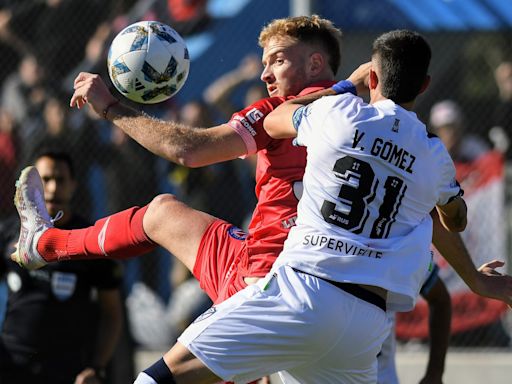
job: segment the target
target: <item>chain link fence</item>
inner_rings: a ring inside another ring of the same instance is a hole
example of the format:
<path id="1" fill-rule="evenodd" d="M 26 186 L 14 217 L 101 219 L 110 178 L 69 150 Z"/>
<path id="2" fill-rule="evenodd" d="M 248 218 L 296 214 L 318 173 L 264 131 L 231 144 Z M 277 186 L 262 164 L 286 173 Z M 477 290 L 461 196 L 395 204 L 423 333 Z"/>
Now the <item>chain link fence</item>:
<path id="1" fill-rule="evenodd" d="M 229 101 L 233 106 L 210 105 L 203 95 L 214 80 L 231 71 L 243 71 L 252 55 L 261 55 L 257 42 L 258 30 L 271 19 L 288 16 L 291 7 L 288 0 L 259 0 L 197 1 L 192 9 L 178 12 L 179 1 L 20 0 L 0 2 L 0 217 L 5 218 L 15 213 L 12 201 L 14 181 L 20 171 L 42 147 L 59 145 L 71 152 L 75 160 L 79 185 L 74 203 L 77 211 L 92 220 L 134 205 L 145 205 L 157 193 L 172 192 L 194 207 L 211 213 L 244 227 L 255 203 L 252 165 L 241 160 L 198 169 L 188 169 L 168 163 L 149 153 L 113 126 L 95 117 L 86 109 L 73 111 L 68 107 L 74 76 L 82 70 L 100 73 L 109 82 L 106 72 L 106 52 L 114 35 L 129 23 L 143 19 L 156 19 L 170 24 L 185 36 L 191 55 L 191 72 L 184 89 L 171 101 L 144 109 L 148 114 L 208 126 L 227 120 L 230 110 L 243 106 L 246 94 L 259 80 L 256 74 L 248 75 L 232 93 Z M 508 143 L 512 127 L 512 28 L 502 20 L 497 28 L 420 29 L 432 45 L 433 57 L 431 66 L 432 82 L 428 91 L 420 97 L 416 107 L 417 114 L 432 130 L 444 128 L 430 125 L 432 107 L 441 100 L 453 100 L 459 108 L 445 110 L 444 123 L 452 128 L 451 136 L 463 141 L 470 138 L 477 143 L 478 155 L 499 151 L 498 158 L 477 167 L 476 175 L 468 171 L 476 157 L 460 157 L 469 196 L 475 196 L 474 205 L 481 211 L 472 219 L 492 229 L 484 239 L 480 234 L 483 225 L 476 225 L 467 239 L 478 259 L 507 258 L 510 235 L 508 228 L 510 197 L 508 161 L 512 158 Z M 313 12 L 332 19 L 344 32 L 342 63 L 338 78 L 346 77 L 361 63 L 369 60 L 373 38 L 391 28 L 414 27 L 414 20 L 406 19 L 403 13 L 394 14 L 398 1 L 362 1 L 356 6 L 347 1 L 333 2 L 325 0 L 313 2 Z M 459 346 L 508 346 L 510 341 L 504 319 L 508 312 L 503 307 L 478 303 L 465 314 L 463 305 L 456 316 L 473 315 L 488 307 L 495 311 L 485 319 L 460 329 L 453 339 Z M 164 303 L 170 298 L 172 259 L 164 251 L 126 262 L 126 287 L 128 294 L 135 282 L 144 282 Z M 425 328 L 427 319 L 424 314 L 403 319 L 401 338 L 406 341 L 426 339 Z M 493 190 L 477 190 L 488 183 L 487 170 L 493 175 Z M 449 117 L 456 113 L 458 127 Z M 444 271 L 443 278 L 450 279 L 450 273 Z M 497 208 L 489 211 L 490 200 Z M 496 176 L 494 171 L 500 167 L 503 171 Z M 458 141 L 453 153 L 461 148 Z M 410 326 L 421 331 L 408 331 Z"/>

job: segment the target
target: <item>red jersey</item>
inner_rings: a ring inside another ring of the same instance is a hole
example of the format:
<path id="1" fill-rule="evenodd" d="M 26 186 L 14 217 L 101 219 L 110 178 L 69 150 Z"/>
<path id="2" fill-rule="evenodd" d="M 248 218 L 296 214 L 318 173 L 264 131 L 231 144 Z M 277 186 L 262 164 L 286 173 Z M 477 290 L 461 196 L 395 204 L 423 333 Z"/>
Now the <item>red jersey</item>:
<path id="1" fill-rule="evenodd" d="M 293 139 L 274 139 L 269 136 L 264 129 L 263 124 L 264 117 L 286 100 L 295 97 L 272 97 L 258 101 L 241 111 L 234 114 L 228 122 L 244 141 L 247 149 L 247 155 L 257 153 L 256 180 L 256 194 L 258 202 L 254 211 L 248 230 L 248 236 L 246 240 L 248 257 L 241 261 L 240 269 L 244 276 L 263 276 L 267 274 L 275 260 L 281 251 L 290 229 L 295 223 L 299 196 L 294 193 L 294 186 L 302 191 L 302 180 L 306 164 L 306 148 L 293 145 Z M 304 89 L 298 96 L 308 94 L 332 86 L 335 82 L 325 81 Z"/>

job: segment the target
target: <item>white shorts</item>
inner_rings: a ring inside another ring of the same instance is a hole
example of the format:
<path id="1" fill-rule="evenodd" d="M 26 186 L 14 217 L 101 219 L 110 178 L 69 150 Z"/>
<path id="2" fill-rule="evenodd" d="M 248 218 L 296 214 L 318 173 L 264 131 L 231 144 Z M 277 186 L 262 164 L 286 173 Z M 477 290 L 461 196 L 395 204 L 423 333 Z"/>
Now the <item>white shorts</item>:
<path id="1" fill-rule="evenodd" d="M 390 333 L 383 343 L 380 354 L 378 356 L 378 377 L 377 384 L 398 384 L 399 381 L 396 369 L 395 359 L 396 351 L 395 322 L 395 312 L 388 312 L 388 317 L 391 325 L 391 329 Z"/>
<path id="2" fill-rule="evenodd" d="M 296 271 L 289 267 L 281 267 L 275 273 L 244 289 L 222 303 L 213 307 L 197 318 L 184 332 L 178 340 L 218 376 L 227 381 L 246 383 L 279 371 L 284 383 L 375 383 L 377 375 L 377 355 L 390 329 L 386 314 L 382 309 L 358 298 L 319 278 Z"/>

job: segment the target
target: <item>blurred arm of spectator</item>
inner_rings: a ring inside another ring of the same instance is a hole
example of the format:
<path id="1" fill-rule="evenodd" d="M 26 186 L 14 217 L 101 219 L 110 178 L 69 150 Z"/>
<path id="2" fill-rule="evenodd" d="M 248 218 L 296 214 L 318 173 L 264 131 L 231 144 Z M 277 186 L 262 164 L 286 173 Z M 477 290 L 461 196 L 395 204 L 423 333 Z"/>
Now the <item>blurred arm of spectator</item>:
<path id="1" fill-rule="evenodd" d="M 427 302 L 429 309 L 429 336 L 430 340 L 429 347 L 429 358 L 426 372 L 419 384 L 431 384 L 442 383 L 442 378 L 445 366 L 445 360 L 448 348 L 450 336 L 451 316 L 451 299 L 446 286 L 436 273 L 424 283 L 421 293 Z M 434 279 L 433 282 L 428 280 Z"/>
<path id="2" fill-rule="evenodd" d="M 496 85 L 498 89 L 499 95 L 493 114 L 492 128 L 489 131 L 489 138 L 496 149 L 503 153 L 507 154 L 510 159 L 512 155 L 510 152 L 510 142 L 512 135 L 512 61 L 503 61 L 495 68 L 494 75 Z"/>
<path id="3" fill-rule="evenodd" d="M 497 66 L 495 70 L 494 75 L 497 87 L 498 87 L 500 100 L 505 101 L 512 102 L 512 61 L 504 61 Z"/>
<path id="4" fill-rule="evenodd" d="M 260 58 L 253 54 L 249 54 L 240 63 L 238 67 L 231 71 L 223 75 L 213 82 L 204 92 L 203 96 L 205 101 L 209 104 L 215 107 L 222 112 L 228 119 L 237 108 L 231 101 L 230 98 L 234 91 L 244 83 L 255 79 L 258 77 L 262 70 Z"/>
<path id="5" fill-rule="evenodd" d="M 98 26 L 95 32 L 86 45 L 85 51 L 85 55 L 82 61 L 73 69 L 69 73 L 63 81 L 63 87 L 68 90 L 73 88 L 73 84 L 76 73 L 85 72 L 105 72 L 106 68 L 106 59 L 108 48 L 107 43 L 113 32 L 109 22 L 104 22 Z"/>
<path id="6" fill-rule="evenodd" d="M 12 11 L 8 9 L 0 10 L 0 39 L 20 53 L 25 53 L 29 51 L 28 47 L 24 40 L 18 36 L 12 31 L 10 27 L 10 23 L 12 19 Z"/>
<path id="7" fill-rule="evenodd" d="M 91 384 L 102 383 L 105 378 L 105 368 L 108 364 L 112 356 L 120 336 L 123 324 L 122 303 L 120 293 L 118 289 L 107 289 L 98 291 L 98 302 L 100 309 L 100 316 L 94 356 L 93 366 L 86 368 L 78 374 L 74 384 Z"/>
<path id="8" fill-rule="evenodd" d="M 201 288 L 198 281 L 193 277 L 188 269 L 179 261 L 174 262 L 171 275 L 171 283 L 173 287 L 171 296 L 168 302 L 166 312 L 167 320 L 171 336 L 176 337 L 198 316 L 206 310 L 212 305 L 211 301 Z"/>

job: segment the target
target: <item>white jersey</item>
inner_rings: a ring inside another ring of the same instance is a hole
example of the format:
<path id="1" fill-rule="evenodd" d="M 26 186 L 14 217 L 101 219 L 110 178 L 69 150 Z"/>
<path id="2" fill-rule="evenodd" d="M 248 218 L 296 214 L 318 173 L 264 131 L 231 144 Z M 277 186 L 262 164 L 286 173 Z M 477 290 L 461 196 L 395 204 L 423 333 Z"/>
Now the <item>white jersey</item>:
<path id="1" fill-rule="evenodd" d="M 430 247 L 432 236 L 432 222 L 429 214 L 436 204 L 443 205 L 462 192 L 455 178 L 455 167 L 446 149 L 440 139 L 428 133 L 424 124 L 419 121 L 414 113 L 406 110 L 389 100 L 368 104 L 358 97 L 348 94 L 323 98 L 297 111 L 294 116 L 298 144 L 307 146 L 308 154 L 303 194 L 298 206 L 297 225 L 291 230 L 283 251 L 275 265 L 287 264 L 302 271 L 331 280 L 380 286 L 388 290 L 388 309 L 402 311 L 412 309 L 431 260 Z"/>

